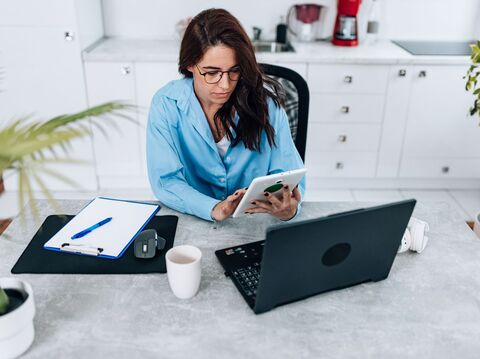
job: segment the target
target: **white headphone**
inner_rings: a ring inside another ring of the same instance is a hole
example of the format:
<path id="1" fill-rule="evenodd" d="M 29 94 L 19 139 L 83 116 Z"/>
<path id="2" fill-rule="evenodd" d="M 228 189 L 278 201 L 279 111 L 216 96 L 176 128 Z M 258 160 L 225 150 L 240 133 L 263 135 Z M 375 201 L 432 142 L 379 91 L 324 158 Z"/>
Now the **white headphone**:
<path id="1" fill-rule="evenodd" d="M 428 242 L 428 237 L 424 234 L 429 231 L 429 227 L 427 223 L 421 220 L 411 217 L 405 232 L 398 250 L 398 253 L 403 253 L 409 249 L 418 253 L 421 253 L 425 248 Z"/>

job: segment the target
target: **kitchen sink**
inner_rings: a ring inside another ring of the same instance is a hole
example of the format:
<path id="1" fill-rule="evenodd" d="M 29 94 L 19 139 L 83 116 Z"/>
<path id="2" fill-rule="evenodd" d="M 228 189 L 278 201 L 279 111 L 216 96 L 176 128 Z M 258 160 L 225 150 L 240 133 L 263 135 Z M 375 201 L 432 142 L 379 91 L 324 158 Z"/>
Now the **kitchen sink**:
<path id="1" fill-rule="evenodd" d="M 287 43 L 279 43 L 272 41 L 255 41 L 257 42 L 253 42 L 254 48 L 256 52 L 268 52 L 272 53 L 285 52 L 295 52 L 295 51 L 291 44 Z"/>

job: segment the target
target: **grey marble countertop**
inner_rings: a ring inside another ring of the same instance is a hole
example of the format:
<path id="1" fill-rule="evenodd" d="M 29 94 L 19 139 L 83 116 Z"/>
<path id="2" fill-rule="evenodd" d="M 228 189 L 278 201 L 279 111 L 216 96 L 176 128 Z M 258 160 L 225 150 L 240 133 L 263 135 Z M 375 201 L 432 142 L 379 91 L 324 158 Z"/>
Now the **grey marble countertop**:
<path id="1" fill-rule="evenodd" d="M 419 203 L 413 215 L 430 223 L 429 244 L 423 254 L 405 253 L 397 256 L 389 276 L 386 280 L 322 294 L 257 315 L 249 308 L 215 258 L 214 251 L 227 246 L 263 239 L 265 228 L 277 220 L 262 215 L 226 221 L 217 225 L 163 208 L 159 214 L 178 214 L 179 220 L 175 244 L 194 244 L 202 250 L 202 279 L 199 293 L 190 300 L 178 300 L 170 291 L 165 274 L 130 275 L 40 275 L 27 274 L 15 276 L 31 283 L 34 290 L 37 312 L 34 323 L 36 332 L 35 341 L 24 358 L 99 358 L 104 357 L 129 358 L 374 358 L 477 358 L 480 347 L 480 242 L 468 228 L 460 216 L 445 203 L 426 205 Z M 17 218 L 0 239 L 0 277 L 11 276 L 10 270 L 38 228 L 39 224 L 28 213 L 24 222 Z M 306 202 L 298 219 L 311 218 L 360 207 L 360 203 L 316 203 Z M 45 201 L 39 201 L 41 222 L 48 215 L 54 213 L 75 214 L 85 205 L 86 201 L 60 200 L 60 208 L 55 210 Z"/>
<path id="2" fill-rule="evenodd" d="M 424 64 L 467 65 L 471 62 L 469 56 L 414 56 L 388 40 L 383 40 L 373 44 L 362 44 L 356 47 L 342 47 L 334 46 L 329 42 L 303 43 L 299 42 L 293 43 L 296 52 L 274 53 L 261 52 L 256 54 L 258 62 L 273 63 L 346 63 L 369 64 Z M 180 46 L 180 40 L 131 39 L 108 37 L 101 40 L 83 52 L 83 59 L 87 62 L 93 61 L 100 62 L 104 61 L 123 62 L 177 62 Z"/>

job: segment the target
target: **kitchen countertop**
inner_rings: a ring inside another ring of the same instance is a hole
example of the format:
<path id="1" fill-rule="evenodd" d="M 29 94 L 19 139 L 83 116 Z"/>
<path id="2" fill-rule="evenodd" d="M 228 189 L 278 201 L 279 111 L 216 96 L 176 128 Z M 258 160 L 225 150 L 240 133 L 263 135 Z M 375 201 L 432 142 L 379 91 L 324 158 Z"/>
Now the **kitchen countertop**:
<path id="1" fill-rule="evenodd" d="M 164 208 L 158 214 L 177 214 L 179 218 L 175 244 L 194 244 L 202 250 L 202 279 L 199 293 L 192 299 L 180 300 L 173 296 L 165 274 L 123 275 L 58 275 L 26 274 L 14 276 L 30 282 L 34 290 L 37 311 L 34 323 L 36 331 L 35 341 L 23 358 L 102 358 L 106 357 L 125 358 L 302 358 L 477 358 L 480 350 L 480 275 L 480 242 L 458 214 L 445 203 L 425 204 L 419 202 L 413 215 L 430 223 L 429 243 L 422 255 L 409 252 L 397 256 L 386 280 L 322 294 L 277 308 L 261 315 L 255 315 L 224 273 L 214 254 L 214 250 L 237 244 L 263 239 L 266 226 L 277 221 L 269 216 L 261 215 L 228 220 L 217 225 Z M 17 218 L 7 230 L 8 238 L 0 237 L 0 277 L 11 276 L 10 270 L 39 226 L 28 213 L 24 223 Z M 311 218 L 360 207 L 359 202 L 321 203 L 305 202 L 299 219 Z M 39 202 L 41 220 L 51 213 L 76 214 L 88 201 L 60 200 L 60 212 L 55 212 L 45 199 Z"/>
<path id="2" fill-rule="evenodd" d="M 468 64 L 470 60 L 468 56 L 414 56 L 388 40 L 384 40 L 372 45 L 361 45 L 353 48 L 333 46 L 330 42 L 300 43 L 292 43 L 296 51 L 292 53 L 257 53 L 258 62 L 273 63 L 287 62 L 296 63 L 337 63 L 394 64 Z M 180 44 L 179 40 L 158 40 L 111 38 L 104 38 L 83 52 L 84 61 L 157 62 L 177 62 Z"/>

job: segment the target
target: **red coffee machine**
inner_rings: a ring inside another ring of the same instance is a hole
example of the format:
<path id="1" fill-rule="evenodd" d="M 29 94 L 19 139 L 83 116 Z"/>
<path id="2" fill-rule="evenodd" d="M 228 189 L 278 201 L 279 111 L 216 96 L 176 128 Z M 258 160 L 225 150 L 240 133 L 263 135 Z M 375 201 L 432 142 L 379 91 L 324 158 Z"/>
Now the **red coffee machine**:
<path id="1" fill-rule="evenodd" d="M 337 7 L 337 13 L 334 30 L 332 41 L 333 44 L 339 46 L 358 46 L 358 35 L 357 16 L 361 0 L 338 0 Z"/>

